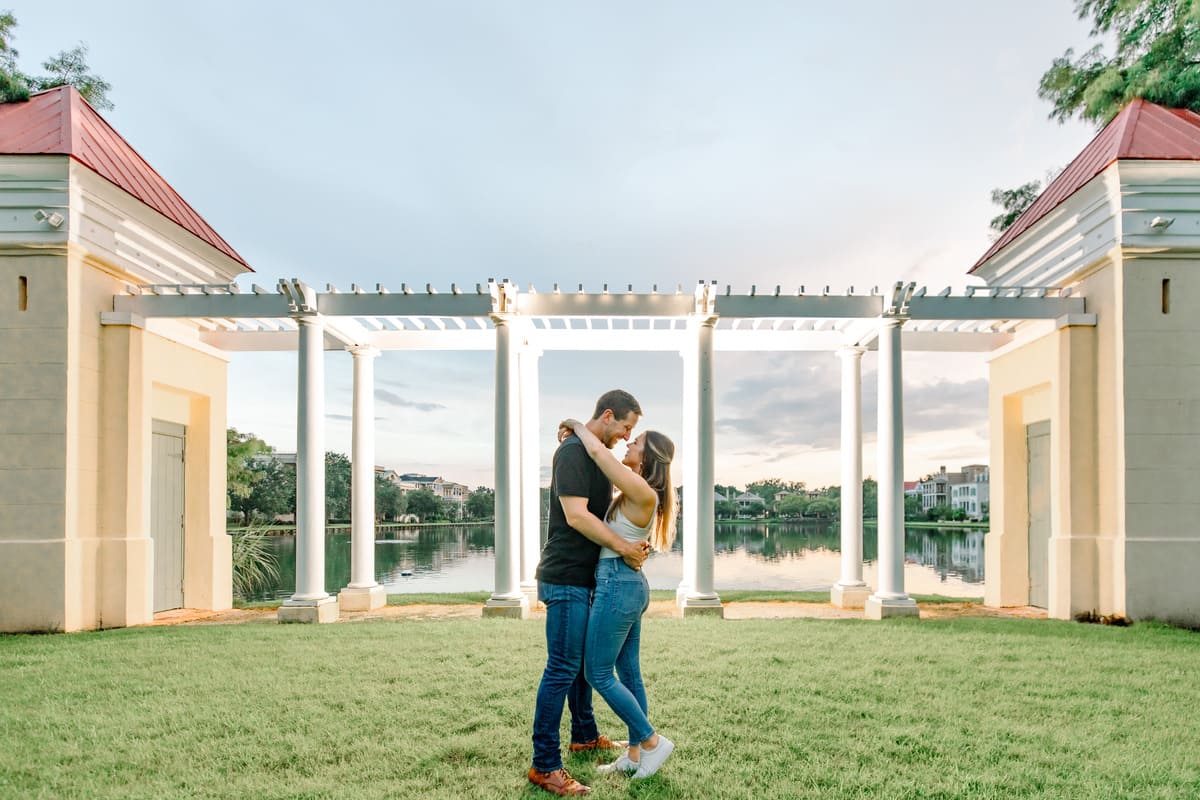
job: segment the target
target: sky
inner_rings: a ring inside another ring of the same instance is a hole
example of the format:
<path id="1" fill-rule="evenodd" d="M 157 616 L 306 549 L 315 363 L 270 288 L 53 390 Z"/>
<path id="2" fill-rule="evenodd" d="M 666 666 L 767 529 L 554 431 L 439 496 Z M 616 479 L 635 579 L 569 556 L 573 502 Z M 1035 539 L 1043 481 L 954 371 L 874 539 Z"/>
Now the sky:
<path id="1" fill-rule="evenodd" d="M 19 66 L 32 73 L 46 57 L 83 41 L 94 72 L 110 82 L 115 109 L 103 115 L 255 269 L 242 286 L 294 277 L 322 287 L 474 284 L 504 277 L 526 286 L 632 284 L 636 290 L 713 280 L 743 292 L 751 285 L 888 287 L 900 279 L 939 289 L 979 283 L 965 273 L 989 246 L 990 190 L 1016 186 L 1067 164 L 1096 133 L 1088 123 L 1054 123 L 1035 89 L 1055 56 L 1093 44 L 1069 0 L 858 2 L 365 2 L 345 6 L 289 0 L 183 2 L 13 2 Z M 831 353 L 718 353 L 715 360 L 716 477 L 724 485 L 775 477 L 820 486 L 839 483 L 840 361 Z M 376 361 L 377 463 L 404 472 L 435 474 L 469 485 L 492 485 L 493 354 L 388 352 Z M 988 460 L 986 359 L 983 355 L 905 354 L 905 478 Z M 682 361 L 672 353 L 547 352 L 540 361 L 542 472 L 546 477 L 558 419 L 589 415 L 596 396 L 614 386 L 631 390 L 646 411 L 642 425 L 681 439 Z M 284 451 L 295 449 L 296 354 L 238 354 L 231 360 L 228 423 Z M 326 354 L 327 448 L 349 454 L 352 366 L 348 353 Z M 864 357 L 864 472 L 875 472 L 875 360 Z"/>

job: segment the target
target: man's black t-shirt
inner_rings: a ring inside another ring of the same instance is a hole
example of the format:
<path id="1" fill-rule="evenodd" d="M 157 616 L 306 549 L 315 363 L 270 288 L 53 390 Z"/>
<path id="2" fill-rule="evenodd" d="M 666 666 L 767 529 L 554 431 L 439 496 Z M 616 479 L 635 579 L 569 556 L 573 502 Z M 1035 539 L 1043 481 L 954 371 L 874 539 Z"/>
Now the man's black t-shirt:
<path id="1" fill-rule="evenodd" d="M 572 434 L 560 444 L 553 458 L 549 508 L 548 534 L 536 575 L 538 580 L 546 583 L 594 588 L 596 567 L 601 547 L 568 525 L 560 500 L 562 496 L 588 497 L 588 510 L 603 521 L 612 498 L 612 484 L 588 454 L 579 438 Z"/>

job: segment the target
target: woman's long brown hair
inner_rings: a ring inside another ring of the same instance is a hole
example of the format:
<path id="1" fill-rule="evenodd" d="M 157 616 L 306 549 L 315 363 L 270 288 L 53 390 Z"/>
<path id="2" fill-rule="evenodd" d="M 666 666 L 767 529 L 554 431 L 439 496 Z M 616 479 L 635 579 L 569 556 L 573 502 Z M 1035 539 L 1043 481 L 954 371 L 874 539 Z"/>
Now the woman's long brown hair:
<path id="1" fill-rule="evenodd" d="M 666 436 L 656 431 L 647 431 L 639 475 L 655 490 L 658 500 L 655 522 L 651 534 L 651 544 L 657 551 L 668 551 L 672 546 L 676 531 L 675 495 L 672 483 L 670 469 L 675 450 L 673 442 Z M 616 509 L 624 498 L 624 493 L 618 493 L 609 508 L 607 519 L 612 521 Z"/>

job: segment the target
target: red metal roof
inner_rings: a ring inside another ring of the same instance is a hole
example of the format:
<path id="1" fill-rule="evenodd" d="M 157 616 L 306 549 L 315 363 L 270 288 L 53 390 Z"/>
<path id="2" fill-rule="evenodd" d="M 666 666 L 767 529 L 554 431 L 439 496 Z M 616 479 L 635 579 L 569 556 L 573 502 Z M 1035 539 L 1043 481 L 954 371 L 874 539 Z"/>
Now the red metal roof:
<path id="1" fill-rule="evenodd" d="M 1200 161 L 1200 114 L 1182 109 L 1171 109 L 1139 99 L 1131 102 L 1105 127 L 1001 236 L 968 272 L 972 273 L 1118 159 L 1127 159 Z"/>
<path id="2" fill-rule="evenodd" d="M 28 102 L 0 104 L 0 154 L 11 155 L 55 154 L 67 155 L 190 232 L 248 269 L 249 265 L 83 98 L 73 87 L 63 86 L 33 95 Z"/>

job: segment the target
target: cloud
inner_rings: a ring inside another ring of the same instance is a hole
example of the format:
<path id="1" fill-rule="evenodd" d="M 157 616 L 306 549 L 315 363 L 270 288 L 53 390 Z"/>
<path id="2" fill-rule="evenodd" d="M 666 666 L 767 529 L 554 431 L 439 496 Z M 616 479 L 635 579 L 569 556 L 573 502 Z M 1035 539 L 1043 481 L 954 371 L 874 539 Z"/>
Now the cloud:
<path id="1" fill-rule="evenodd" d="M 736 378 L 729 389 L 718 400 L 718 417 L 715 424 L 718 434 L 733 435 L 738 451 L 761 452 L 763 462 L 775 462 L 816 450 L 836 449 L 840 444 L 841 416 L 841 364 L 827 354 L 781 354 L 770 359 L 764 371 Z M 926 383 L 905 386 L 903 400 L 906 437 L 924 433 L 987 428 L 987 380 L 979 378 L 958 382 L 940 378 Z M 862 415 L 864 432 L 874 432 L 877 410 L 876 373 L 864 371 Z"/>
<path id="2" fill-rule="evenodd" d="M 397 407 L 404 408 L 409 408 L 424 412 L 429 412 L 446 409 L 445 405 L 439 403 L 427 402 L 420 402 L 408 400 L 386 389 L 375 388 L 375 398 L 383 403 Z"/>

